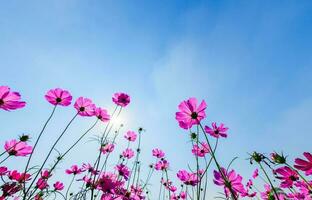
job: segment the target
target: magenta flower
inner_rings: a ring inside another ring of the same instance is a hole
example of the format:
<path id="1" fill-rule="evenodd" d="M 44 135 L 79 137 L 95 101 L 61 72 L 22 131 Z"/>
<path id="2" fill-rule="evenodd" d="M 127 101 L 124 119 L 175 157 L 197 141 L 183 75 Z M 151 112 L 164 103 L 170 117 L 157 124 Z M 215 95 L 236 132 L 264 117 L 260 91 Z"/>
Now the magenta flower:
<path id="1" fill-rule="evenodd" d="M 94 116 L 95 114 L 95 110 L 96 106 L 94 105 L 90 99 L 82 97 L 79 97 L 76 101 L 74 105 L 75 109 L 78 111 L 78 115 L 83 116 Z"/>
<path id="2" fill-rule="evenodd" d="M 192 153 L 196 156 L 200 157 L 204 157 L 206 154 L 210 152 L 210 149 L 207 143 L 204 142 L 199 145 L 201 146 L 196 145 L 198 144 L 193 145 Z"/>
<path id="3" fill-rule="evenodd" d="M 24 173 L 20 173 L 16 170 L 12 170 L 14 171 L 10 171 L 8 175 L 9 179 L 14 180 L 20 183 L 22 183 L 31 179 L 31 175 L 27 173 L 26 174 Z"/>
<path id="4" fill-rule="evenodd" d="M 231 195 L 231 193 L 227 185 L 228 184 L 230 184 L 235 196 L 239 195 L 237 194 L 246 194 L 246 192 L 243 184 L 242 183 L 242 177 L 233 170 L 232 170 L 229 172 L 228 172 L 223 168 L 221 168 L 223 174 L 225 175 L 228 182 L 228 183 L 225 183 L 224 179 L 222 177 L 221 173 L 217 171 L 214 171 L 214 180 L 213 180 L 216 185 L 223 186 L 226 197 L 232 196 Z"/>
<path id="5" fill-rule="evenodd" d="M 62 182 L 58 181 L 53 184 L 54 190 L 59 191 L 63 190 L 64 188 L 64 186 Z"/>
<path id="6" fill-rule="evenodd" d="M 89 163 L 83 163 L 82 168 L 80 168 L 84 171 L 90 172 L 90 173 L 94 175 L 97 174 L 97 173 L 93 166 Z"/>
<path id="7" fill-rule="evenodd" d="M 228 129 L 226 126 L 225 128 L 223 123 L 220 124 L 220 126 L 217 126 L 216 122 L 213 122 L 212 124 L 212 128 L 208 127 L 210 126 L 205 126 L 205 132 L 216 138 L 223 137 L 227 138 L 227 133 L 226 133 Z"/>
<path id="8" fill-rule="evenodd" d="M 179 170 L 177 174 L 177 176 L 184 184 L 194 186 L 198 184 L 199 180 L 198 175 L 197 177 L 197 173 L 190 173 L 185 170 Z"/>
<path id="9" fill-rule="evenodd" d="M 276 169 L 275 172 L 280 175 L 282 176 L 277 176 L 277 178 L 282 180 L 281 185 L 279 185 L 283 188 L 287 188 L 292 187 L 293 183 L 299 180 L 299 176 L 297 172 L 286 166 Z"/>
<path id="10" fill-rule="evenodd" d="M 308 181 L 308 183 L 307 183 L 304 181 L 297 181 L 297 182 L 293 184 L 299 189 L 301 193 L 305 195 L 307 198 L 311 193 L 310 188 L 312 188 L 312 181 Z M 310 198 L 309 200 L 311 200 Z"/>
<path id="11" fill-rule="evenodd" d="M 32 147 L 27 145 L 27 143 L 25 142 L 18 141 L 14 139 L 13 140 L 7 141 L 5 143 L 4 147 L 7 153 L 12 156 L 26 156 L 32 153 Z"/>
<path id="12" fill-rule="evenodd" d="M 70 169 L 66 169 L 65 171 L 67 174 L 71 174 L 75 175 L 79 174 L 83 172 L 82 168 L 81 170 L 77 165 L 72 165 Z"/>
<path id="13" fill-rule="evenodd" d="M 129 141 L 134 142 L 136 140 L 137 136 L 137 134 L 133 131 L 129 131 L 123 136 Z"/>
<path id="14" fill-rule="evenodd" d="M 71 94 L 66 90 L 64 90 L 60 88 L 56 88 L 48 91 L 45 96 L 46 100 L 50 103 L 54 105 L 56 105 L 67 106 L 71 104 L 72 98 Z"/>
<path id="15" fill-rule="evenodd" d="M 270 185 L 268 184 L 266 184 L 264 185 L 265 191 L 261 192 L 260 194 L 262 199 L 265 200 L 273 200 L 277 199 L 276 195 L 275 195 L 273 190 L 272 190 Z M 278 194 L 278 199 L 282 200 L 286 199 L 284 197 L 284 194 Z"/>
<path id="16" fill-rule="evenodd" d="M 160 158 L 164 158 L 165 157 L 165 153 L 161 150 L 157 148 L 152 150 L 152 155 L 155 157 Z"/>
<path id="17" fill-rule="evenodd" d="M 49 179 L 52 175 L 49 170 L 43 170 L 41 173 L 41 178 L 44 179 Z"/>
<path id="18" fill-rule="evenodd" d="M 44 178 L 39 178 L 36 184 L 37 188 L 40 190 L 46 189 L 48 186 L 47 180 L 43 179 Z"/>
<path id="19" fill-rule="evenodd" d="M 95 107 L 95 115 L 97 118 L 103 122 L 106 122 L 110 120 L 110 116 L 107 112 L 107 110 L 97 107 L 96 109 Z"/>
<path id="20" fill-rule="evenodd" d="M 9 172 L 7 167 L 3 166 L 1 166 L 0 169 L 0 176 L 4 176 L 5 175 Z"/>
<path id="21" fill-rule="evenodd" d="M 115 93 L 113 97 L 112 98 L 113 102 L 117 105 L 122 107 L 126 107 L 130 102 L 130 96 L 124 93 Z"/>
<path id="22" fill-rule="evenodd" d="M 254 179 L 258 177 L 259 173 L 258 174 L 258 169 L 254 169 L 256 170 L 254 171 L 252 176 Z"/>
<path id="23" fill-rule="evenodd" d="M 127 166 L 123 164 L 120 164 L 115 167 L 119 174 L 121 176 L 126 180 L 128 180 L 130 173 L 130 172 Z"/>
<path id="24" fill-rule="evenodd" d="M 105 143 L 105 145 L 100 148 L 102 149 L 100 149 L 103 154 L 109 153 L 113 152 L 114 148 L 114 144 L 107 143 L 106 145 Z"/>
<path id="25" fill-rule="evenodd" d="M 128 148 L 126 149 L 122 152 L 122 156 L 128 159 L 131 159 L 134 155 L 134 151 L 132 149 Z"/>
<path id="26" fill-rule="evenodd" d="M 18 109 L 23 107 L 27 104 L 25 102 L 21 101 L 21 95 L 17 92 L 11 92 L 9 87 L 7 86 L 0 86 L 0 108 L 7 111 Z"/>
<path id="27" fill-rule="evenodd" d="M 308 160 L 305 160 L 298 158 L 295 159 L 295 163 L 294 167 L 299 170 L 304 171 L 307 176 L 310 175 L 312 175 L 312 154 L 307 152 L 304 152 L 303 154 L 306 158 Z"/>
<path id="28" fill-rule="evenodd" d="M 169 162 L 168 161 L 163 159 L 164 160 L 159 160 L 155 165 L 155 169 L 158 170 L 163 170 L 161 171 L 166 170 L 169 168 Z"/>
<path id="29" fill-rule="evenodd" d="M 192 127 L 193 125 L 198 124 L 199 124 L 200 121 L 206 117 L 205 110 L 207 106 L 205 101 L 204 100 L 199 104 L 201 105 L 197 106 L 197 99 L 195 98 L 188 98 L 190 99 L 184 101 L 180 103 L 178 107 L 180 111 L 178 112 L 176 112 L 176 120 L 178 121 L 181 128 L 188 129 Z"/>

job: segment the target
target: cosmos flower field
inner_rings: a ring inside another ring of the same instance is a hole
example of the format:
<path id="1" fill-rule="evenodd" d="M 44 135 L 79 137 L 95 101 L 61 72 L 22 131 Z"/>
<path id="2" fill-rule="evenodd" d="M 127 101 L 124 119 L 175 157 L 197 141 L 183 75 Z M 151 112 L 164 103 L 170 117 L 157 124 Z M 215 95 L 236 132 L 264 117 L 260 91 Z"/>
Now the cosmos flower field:
<path id="1" fill-rule="evenodd" d="M 268 155 L 261 152 L 249 152 L 250 158 L 250 167 L 254 172 L 247 177 L 243 177 L 231 166 L 237 155 L 232 155 L 234 159 L 222 164 L 216 154 L 218 144 L 230 137 L 227 126 L 221 122 L 205 123 L 206 117 L 205 111 L 207 106 L 205 100 L 199 100 L 193 97 L 182 101 L 177 107 L 177 112 L 171 114 L 175 118 L 178 126 L 187 133 L 191 142 L 189 149 L 194 158 L 186 167 L 175 172 L 170 170 L 171 163 L 166 157 L 166 153 L 156 146 L 150 154 L 155 163 L 150 164 L 141 159 L 141 137 L 143 137 L 143 128 L 125 131 L 116 126 L 113 119 L 118 119 L 121 112 L 127 112 L 127 107 L 131 102 L 131 95 L 121 92 L 114 93 L 112 97 L 112 103 L 116 106 L 112 111 L 96 106 L 91 99 L 84 97 L 74 98 L 68 90 L 57 88 L 47 91 L 42 99 L 51 105 L 51 109 L 47 115 L 45 123 L 41 125 L 39 132 L 33 135 L 20 135 L 6 141 L 2 141 L 3 148 L 0 153 L 0 168 L 1 184 L 0 200 L 9 199 L 32 200 L 50 199 L 131 200 L 151 199 L 156 200 L 176 200 L 180 199 L 199 200 L 208 199 L 208 182 L 214 182 L 214 189 L 221 193 L 216 198 L 237 200 L 244 199 L 284 200 L 288 199 L 299 200 L 312 200 L 312 154 L 308 152 L 299 152 L 301 156 L 291 161 L 282 152 L 273 152 Z M 103 127 L 103 131 L 98 140 L 98 147 L 96 152 L 89 152 L 97 156 L 93 163 L 73 163 L 63 171 L 58 168 L 62 161 L 69 157 L 76 145 L 87 139 L 96 125 Z M 47 149 L 41 162 L 35 163 L 34 158 L 37 147 L 51 122 L 56 112 L 62 112 L 63 109 L 75 109 L 75 115 L 69 120 L 64 122 L 64 128 L 58 135 L 52 146 Z M 7 86 L 0 86 L 0 114 L 5 116 L 9 112 L 24 108 L 28 104 L 23 99 L 20 93 Z M 86 130 L 82 130 L 79 138 L 69 142 L 66 152 L 56 152 L 55 149 L 66 134 L 70 134 L 68 129 L 77 118 L 93 118 L 97 120 Z M 121 136 L 127 143 L 117 157 L 112 156 L 118 144 L 116 138 Z M 69 184 L 64 184 L 64 180 L 51 181 L 52 177 L 60 173 L 65 173 L 66 177 L 71 180 Z M 9 167 L 9 163 L 18 163 L 22 166 L 24 170 L 18 170 Z M 151 184 L 151 180 L 154 174 L 159 174 L 161 178 L 156 182 L 159 184 Z M 157 188 L 158 193 L 149 194 L 150 188 Z M 18 161 L 20 157 L 27 157 L 25 164 Z M 141 172 L 144 166 L 149 171 L 143 176 Z M 213 169 L 212 175 L 208 169 Z M 55 158 L 51 164 L 51 158 Z"/>

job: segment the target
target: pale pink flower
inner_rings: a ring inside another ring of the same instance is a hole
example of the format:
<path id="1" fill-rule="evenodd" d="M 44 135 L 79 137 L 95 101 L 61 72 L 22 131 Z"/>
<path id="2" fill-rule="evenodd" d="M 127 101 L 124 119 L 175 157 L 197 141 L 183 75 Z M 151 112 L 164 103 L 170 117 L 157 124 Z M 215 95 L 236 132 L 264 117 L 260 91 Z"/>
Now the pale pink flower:
<path id="1" fill-rule="evenodd" d="M 60 88 L 56 88 L 48 91 L 45 96 L 46 100 L 50 103 L 54 105 L 56 105 L 67 106 L 71 104 L 72 98 L 71 94 L 66 90 L 64 90 Z"/>
<path id="2" fill-rule="evenodd" d="M 108 144 L 103 145 L 100 149 L 103 154 L 109 153 L 113 152 L 115 146 L 113 145 L 115 144 L 106 143 Z"/>
<path id="3" fill-rule="evenodd" d="M 2 109 L 8 111 L 17 109 L 22 108 L 27 104 L 23 101 L 19 101 L 21 100 L 21 95 L 17 92 L 11 92 L 9 87 L 7 86 L 0 86 L 0 109 Z"/>
<path id="4" fill-rule="evenodd" d="M 206 117 L 205 110 L 207 106 L 205 101 L 204 100 L 199 104 L 201 105 L 197 106 L 197 99 L 195 98 L 188 98 L 190 99 L 184 101 L 179 104 L 178 109 L 179 107 L 179 112 L 176 112 L 176 120 L 178 121 L 181 128 L 188 129 L 192 127 L 193 125 L 198 124 L 199 124 L 200 121 Z"/>
<path id="5" fill-rule="evenodd" d="M 137 134 L 133 131 L 129 131 L 123 136 L 129 141 L 134 142 L 136 140 L 137 136 Z"/>
<path id="6" fill-rule="evenodd" d="M 128 159 L 131 159 L 134 155 L 134 151 L 132 149 L 128 148 L 126 149 L 122 152 L 122 156 Z"/>
<path id="7" fill-rule="evenodd" d="M 163 159 L 164 160 L 159 160 L 155 165 L 155 169 L 158 170 L 163 170 L 161 171 L 166 170 L 169 168 L 169 162 L 168 161 Z"/>
<path id="8" fill-rule="evenodd" d="M 161 150 L 157 148 L 152 150 L 152 155 L 155 157 L 160 158 L 164 158 L 165 157 L 165 153 Z"/>

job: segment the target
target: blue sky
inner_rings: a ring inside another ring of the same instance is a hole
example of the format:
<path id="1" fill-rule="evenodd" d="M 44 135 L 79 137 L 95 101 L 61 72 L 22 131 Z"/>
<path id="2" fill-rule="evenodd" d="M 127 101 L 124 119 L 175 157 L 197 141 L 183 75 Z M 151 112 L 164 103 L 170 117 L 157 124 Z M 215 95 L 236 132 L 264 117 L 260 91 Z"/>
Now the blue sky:
<path id="1" fill-rule="evenodd" d="M 115 91 L 125 91 L 131 95 L 132 103 L 122 115 L 126 130 L 142 126 L 147 130 L 144 137 L 144 159 L 151 160 L 150 151 L 154 146 L 165 150 L 172 167 L 172 177 L 177 169 L 185 167 L 191 158 L 190 147 L 187 134 L 177 126 L 174 115 L 181 100 L 194 96 L 207 101 L 207 124 L 213 121 L 224 122 L 230 129 L 228 139 L 222 141 L 218 153 L 224 165 L 235 155 L 240 157 L 233 166 L 248 177 L 254 167 L 248 166 L 247 153 L 256 150 L 269 153 L 274 150 L 283 151 L 291 157 L 300 155 L 304 151 L 311 151 L 310 136 L 311 138 L 312 88 L 312 37 L 312 1 L 187 1 L 183 0 L 161 1 L 102 1 L 57 0 L 53 1 L 0 1 L 0 59 L 1 83 L 21 92 L 28 105 L 24 110 L 0 114 L 2 125 L 1 135 L 2 141 L 24 132 L 36 135 L 51 110 L 51 106 L 44 100 L 43 95 L 49 88 L 60 87 L 70 90 L 75 97 L 84 96 L 92 98 L 97 105 L 112 109 L 111 96 Z M 58 134 L 66 122 L 74 113 L 73 107 L 59 110 L 55 119 L 48 128 L 42 144 L 39 148 L 42 152 Z M 77 160 L 81 161 L 93 156 L 92 151 L 96 149 L 94 142 L 83 142 L 77 148 L 70 159 L 63 163 L 62 168 L 66 167 Z M 93 120 L 79 118 L 64 139 L 59 148 L 66 148 L 67 142 L 89 127 Z M 211 187 L 210 199 L 214 196 L 216 187 Z"/>

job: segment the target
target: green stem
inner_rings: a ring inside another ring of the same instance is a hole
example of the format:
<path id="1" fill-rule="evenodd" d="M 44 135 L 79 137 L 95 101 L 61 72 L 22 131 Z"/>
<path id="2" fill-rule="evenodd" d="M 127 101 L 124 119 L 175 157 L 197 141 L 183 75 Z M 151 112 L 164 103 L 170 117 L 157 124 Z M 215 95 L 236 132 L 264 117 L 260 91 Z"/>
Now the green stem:
<path id="1" fill-rule="evenodd" d="M 74 175 L 70 183 L 66 192 L 66 196 L 65 194 L 66 200 L 68 195 L 68 194 L 74 180 L 75 176 L 76 175 Z"/>
<path id="2" fill-rule="evenodd" d="M 56 145 L 63 136 L 71 124 L 78 115 L 79 112 L 77 112 L 74 116 L 69 122 L 63 131 L 54 143 L 51 148 L 49 152 L 41 166 L 38 171 L 36 175 L 33 179 L 33 180 L 30 185 L 28 189 L 27 189 L 23 199 L 25 200 L 26 198 L 27 193 L 30 191 L 31 187 L 34 183 L 37 177 L 38 177 L 40 173 L 47 161 L 50 156 Z"/>
<path id="3" fill-rule="evenodd" d="M 273 191 L 276 196 L 277 199 L 280 200 L 278 195 L 275 189 L 275 188 L 272 183 L 268 175 L 260 162 L 258 163 L 261 169 L 264 173 L 266 177 L 269 182 L 269 184 L 270 184 Z"/>
<path id="4" fill-rule="evenodd" d="M 234 191 L 233 190 L 226 176 L 221 169 L 220 165 L 217 160 L 213 151 L 210 152 L 210 153 L 218 169 L 218 170 L 220 173 L 223 179 L 226 184 L 225 184 L 228 188 L 230 191 L 231 195 L 234 200 L 235 200 L 239 199 L 237 198 Z M 212 149 L 208 138 L 202 125 L 200 122 L 198 122 L 202 130 L 206 140 L 210 150 L 211 149 Z M 228 182 L 229 184 L 227 184 Z"/>

